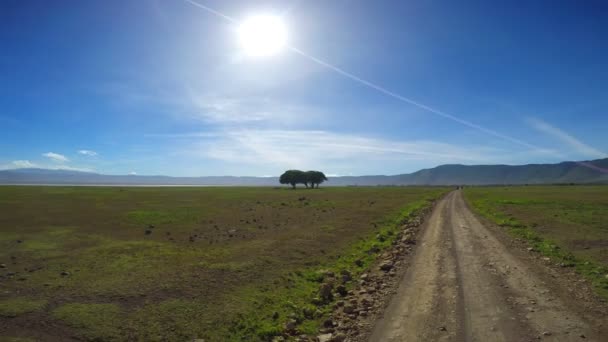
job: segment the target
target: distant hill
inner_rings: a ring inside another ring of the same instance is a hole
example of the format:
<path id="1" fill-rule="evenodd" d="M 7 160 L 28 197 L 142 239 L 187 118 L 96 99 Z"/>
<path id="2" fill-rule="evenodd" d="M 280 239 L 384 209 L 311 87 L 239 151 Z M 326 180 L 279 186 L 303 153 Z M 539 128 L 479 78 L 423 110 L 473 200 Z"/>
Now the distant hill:
<path id="1" fill-rule="evenodd" d="M 326 185 L 341 186 L 355 185 L 362 186 L 387 185 L 484 185 L 529 184 L 608 183 L 608 158 L 582 162 L 564 162 L 556 164 L 533 164 L 513 166 L 509 165 L 444 165 L 407 174 L 393 175 L 331 177 Z M 84 185 L 187 185 L 210 186 L 278 186 L 278 177 L 238 177 L 228 176 L 182 177 L 125 175 L 106 175 L 94 173 L 63 170 L 33 169 L 0 170 L 0 184 L 48 184 L 59 185 L 63 184 Z"/>
<path id="2" fill-rule="evenodd" d="M 564 162 L 556 164 L 533 164 L 513 166 L 507 165 L 476 165 L 472 166 L 458 165 L 443 165 L 430 169 L 421 170 L 408 175 L 401 175 L 402 182 L 409 184 L 424 185 L 438 185 L 442 184 L 449 185 L 460 184 L 477 185 L 500 184 L 536 184 L 559 183 L 595 183 L 608 182 L 608 158 L 586 162 Z"/>

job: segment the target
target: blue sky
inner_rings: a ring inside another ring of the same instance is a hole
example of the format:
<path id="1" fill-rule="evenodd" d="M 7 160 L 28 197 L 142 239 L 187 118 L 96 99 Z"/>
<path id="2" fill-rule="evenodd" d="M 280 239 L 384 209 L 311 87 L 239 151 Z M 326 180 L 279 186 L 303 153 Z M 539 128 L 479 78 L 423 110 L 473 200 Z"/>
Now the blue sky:
<path id="1" fill-rule="evenodd" d="M 605 158 L 608 146 L 608 7 L 600 1 L 334 1 L 196 1 L 239 21 L 255 13 L 281 14 L 289 30 L 289 44 L 354 76 L 429 108 L 413 105 L 341 74 L 291 50 L 265 58 L 248 58 L 240 48 L 233 24 L 185 1 L 152 0 L 112 1 L 53 1 L 3 0 L 0 5 L 0 168 L 35 167 L 88 170 L 111 174 L 161 174 L 179 176 L 220 175 L 277 175 L 288 168 L 319 169 L 331 175 L 397 174 L 448 163 L 477 164 L 516 164 Z"/>

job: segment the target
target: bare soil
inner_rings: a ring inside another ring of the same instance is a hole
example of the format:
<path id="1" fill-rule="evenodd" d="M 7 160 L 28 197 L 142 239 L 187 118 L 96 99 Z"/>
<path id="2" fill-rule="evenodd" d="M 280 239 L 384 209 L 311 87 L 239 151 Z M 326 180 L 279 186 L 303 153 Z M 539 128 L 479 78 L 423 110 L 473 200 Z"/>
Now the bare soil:
<path id="1" fill-rule="evenodd" d="M 415 254 L 409 257 L 411 261 L 382 317 L 375 323 L 369 334 L 370 341 L 529 341 L 540 340 L 563 341 L 605 341 L 608 334 L 608 319 L 606 303 L 594 295 L 587 284 L 571 270 L 556 267 L 545 262 L 542 257 L 526 250 L 523 242 L 514 240 L 492 225 L 481 221 L 469 210 L 460 191 L 454 191 L 438 203 L 418 240 Z"/>

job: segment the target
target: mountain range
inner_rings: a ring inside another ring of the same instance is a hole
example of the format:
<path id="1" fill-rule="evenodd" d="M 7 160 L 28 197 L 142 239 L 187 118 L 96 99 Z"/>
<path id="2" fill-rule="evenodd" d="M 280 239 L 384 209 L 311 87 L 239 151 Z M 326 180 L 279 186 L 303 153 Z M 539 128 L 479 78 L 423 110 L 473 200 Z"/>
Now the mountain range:
<path id="1" fill-rule="evenodd" d="M 589 161 L 573 162 L 563 162 L 555 164 L 501 165 L 442 165 L 432 168 L 420 170 L 412 173 L 387 176 L 381 175 L 331 177 L 325 184 L 331 186 L 422 185 L 478 185 L 571 184 L 608 183 L 608 158 Z M 33 185 L 37 184 L 60 185 L 182 185 L 207 186 L 279 186 L 278 177 L 245 177 L 223 176 L 185 177 L 125 175 L 107 175 L 96 173 L 65 170 L 58 170 L 26 168 L 22 169 L 0 170 L 0 184 L 22 184 Z"/>

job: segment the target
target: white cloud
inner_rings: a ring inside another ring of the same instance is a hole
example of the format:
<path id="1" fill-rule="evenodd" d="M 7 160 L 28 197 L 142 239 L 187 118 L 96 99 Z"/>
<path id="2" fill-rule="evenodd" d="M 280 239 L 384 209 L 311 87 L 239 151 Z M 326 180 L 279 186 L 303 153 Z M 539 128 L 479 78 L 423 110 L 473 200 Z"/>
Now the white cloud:
<path id="1" fill-rule="evenodd" d="M 53 166 L 45 167 L 43 167 L 47 169 L 60 170 L 76 171 L 85 172 L 95 172 L 95 170 L 87 167 L 75 167 L 64 165 L 59 165 L 61 166 L 57 166 L 53 167 Z"/>
<path id="2" fill-rule="evenodd" d="M 536 129 L 557 139 L 571 148 L 578 153 L 587 157 L 598 158 L 604 158 L 608 157 L 608 154 L 598 150 L 582 142 L 573 136 L 556 127 L 553 126 L 539 119 L 535 118 L 528 118 L 527 120 L 530 125 Z"/>
<path id="3" fill-rule="evenodd" d="M 78 153 L 82 155 L 89 156 L 93 157 L 98 155 L 98 153 L 94 151 L 90 150 L 79 150 Z"/>
<path id="4" fill-rule="evenodd" d="M 357 164 L 364 168 L 376 165 L 380 166 L 390 163 L 422 162 L 431 164 L 456 163 L 482 163 L 504 161 L 505 152 L 487 147 L 471 146 L 461 146 L 431 141 L 399 141 L 323 131 L 295 130 L 227 130 L 219 139 L 200 141 L 189 149 L 191 153 L 226 162 L 268 166 L 272 165 L 282 168 L 301 168 L 322 167 L 341 171 L 345 165 L 352 167 Z"/>
<path id="5" fill-rule="evenodd" d="M 133 171 L 129 172 L 129 175 L 137 175 L 137 172 Z"/>
<path id="6" fill-rule="evenodd" d="M 63 155 L 52 152 L 48 152 L 41 155 L 48 158 L 55 162 L 62 163 L 67 162 L 70 160 L 68 158 Z"/>
<path id="7" fill-rule="evenodd" d="M 9 168 L 12 166 L 12 168 L 33 168 L 38 166 L 28 160 L 15 160 L 10 163 Z"/>
<path id="8" fill-rule="evenodd" d="M 74 167 L 62 164 L 61 165 L 43 164 L 39 164 L 31 162 L 28 160 L 15 160 L 8 164 L 0 165 L 0 169 L 4 170 L 5 169 L 9 169 L 32 168 L 37 168 L 55 170 L 66 170 L 73 171 L 90 172 L 94 172 L 94 170 L 90 168 L 84 167 Z"/>
<path id="9" fill-rule="evenodd" d="M 214 124 L 227 125 L 231 125 L 245 123 L 250 125 L 256 123 L 273 124 L 273 126 L 284 124 L 297 124 L 300 126 L 314 121 L 320 117 L 327 117 L 324 113 L 318 109 L 305 106 L 284 103 L 257 96 L 243 96 L 237 97 L 226 95 L 199 95 L 191 90 L 189 100 L 184 105 L 193 107 L 186 111 L 194 114 L 195 117 Z"/>

